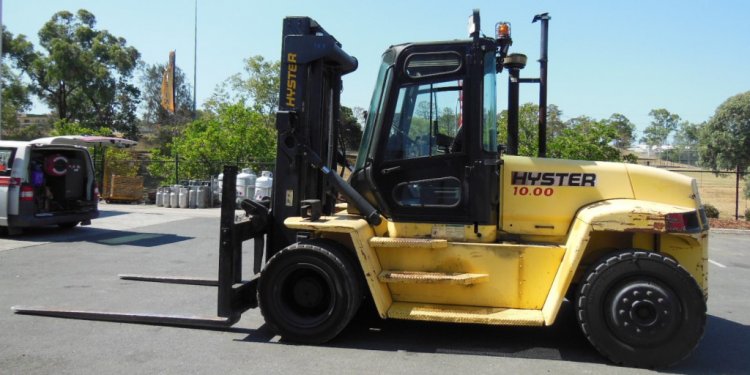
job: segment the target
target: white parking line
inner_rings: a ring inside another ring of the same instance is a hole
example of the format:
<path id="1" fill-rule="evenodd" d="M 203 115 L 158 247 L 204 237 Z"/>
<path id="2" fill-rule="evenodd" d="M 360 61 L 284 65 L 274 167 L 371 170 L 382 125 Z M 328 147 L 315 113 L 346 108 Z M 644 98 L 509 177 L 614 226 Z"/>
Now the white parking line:
<path id="1" fill-rule="evenodd" d="M 709 262 L 721 268 L 726 268 L 728 267 L 720 263 L 713 260 L 709 259 Z"/>

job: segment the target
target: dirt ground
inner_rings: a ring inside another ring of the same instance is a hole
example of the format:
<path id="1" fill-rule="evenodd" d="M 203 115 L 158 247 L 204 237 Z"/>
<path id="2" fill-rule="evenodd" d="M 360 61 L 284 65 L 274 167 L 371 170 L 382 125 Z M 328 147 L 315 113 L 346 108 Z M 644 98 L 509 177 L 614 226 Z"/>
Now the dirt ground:
<path id="1" fill-rule="evenodd" d="M 730 219 L 709 219 L 711 228 L 732 229 L 743 229 L 750 230 L 750 222 L 743 219 L 738 220 Z"/>

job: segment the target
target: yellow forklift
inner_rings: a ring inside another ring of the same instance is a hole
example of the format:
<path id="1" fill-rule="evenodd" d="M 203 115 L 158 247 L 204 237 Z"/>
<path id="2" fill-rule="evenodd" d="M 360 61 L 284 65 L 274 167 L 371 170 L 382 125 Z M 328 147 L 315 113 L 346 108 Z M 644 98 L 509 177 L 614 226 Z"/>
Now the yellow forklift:
<path id="1" fill-rule="evenodd" d="M 225 167 L 218 280 L 123 275 L 129 279 L 218 286 L 218 317 L 204 318 L 43 309 L 14 308 L 17 313 L 169 325 L 223 327 L 234 324 L 245 310 L 259 306 L 267 323 L 286 340 L 316 344 L 336 338 L 368 298 L 381 318 L 510 326 L 552 326 L 565 299 L 570 299 L 584 334 L 598 351 L 615 363 L 640 367 L 667 367 L 690 355 L 703 335 L 706 318 L 708 222 L 693 178 L 639 165 L 517 156 L 518 71 L 525 65 L 525 56 L 508 53 L 512 42 L 509 23 L 497 23 L 494 37 L 481 35 L 478 10 L 469 21 L 470 39 L 395 45 L 384 51 L 355 166 L 348 166 L 342 146 L 339 116 L 342 76 L 357 69 L 357 60 L 342 49 L 340 42 L 307 16 L 284 19 L 281 62 L 277 158 L 272 201 L 242 201 L 247 217 L 235 222 L 235 167 Z M 510 70 L 508 153 L 498 146 L 496 109 L 497 74 Z M 242 242 L 251 239 L 254 243 L 254 274 L 248 281 L 241 278 Z M 534 18 L 543 24 L 540 95 L 546 108 L 546 33 L 549 16 L 543 14 Z M 337 172 L 351 167 L 349 182 Z M 543 118 L 539 142 L 545 141 Z"/>

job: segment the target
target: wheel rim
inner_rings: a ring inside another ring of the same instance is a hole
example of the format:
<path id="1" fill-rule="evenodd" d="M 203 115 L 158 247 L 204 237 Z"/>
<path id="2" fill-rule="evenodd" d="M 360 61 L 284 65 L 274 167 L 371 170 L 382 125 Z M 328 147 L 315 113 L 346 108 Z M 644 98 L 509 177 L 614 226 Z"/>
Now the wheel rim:
<path id="1" fill-rule="evenodd" d="M 325 270 L 313 264 L 296 264 L 287 268 L 280 276 L 280 282 L 276 294 L 275 303 L 281 314 L 285 316 L 292 325 L 299 327 L 314 327 L 318 325 L 329 317 L 336 303 L 336 299 L 333 281 Z"/>
<path id="2" fill-rule="evenodd" d="M 682 320 L 682 310 L 679 298 L 670 288 L 656 281 L 638 281 L 625 281 L 611 291 L 610 297 L 606 300 L 606 304 L 609 308 L 605 312 L 608 325 L 613 334 L 626 344 L 637 346 L 655 346 L 669 339 L 677 332 Z"/>

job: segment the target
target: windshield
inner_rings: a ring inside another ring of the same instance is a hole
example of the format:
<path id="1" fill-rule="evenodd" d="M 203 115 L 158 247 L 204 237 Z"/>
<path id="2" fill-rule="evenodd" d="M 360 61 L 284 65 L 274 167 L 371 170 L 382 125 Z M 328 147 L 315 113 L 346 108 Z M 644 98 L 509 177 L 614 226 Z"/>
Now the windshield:
<path id="1" fill-rule="evenodd" d="M 361 143 L 356 162 L 355 170 L 360 169 L 364 166 L 367 156 L 371 147 L 371 143 L 377 121 L 381 116 L 381 112 L 383 107 L 384 89 L 390 80 L 391 64 L 383 61 L 380 68 L 371 101 Z"/>

